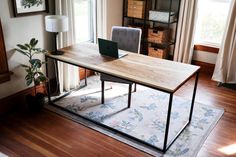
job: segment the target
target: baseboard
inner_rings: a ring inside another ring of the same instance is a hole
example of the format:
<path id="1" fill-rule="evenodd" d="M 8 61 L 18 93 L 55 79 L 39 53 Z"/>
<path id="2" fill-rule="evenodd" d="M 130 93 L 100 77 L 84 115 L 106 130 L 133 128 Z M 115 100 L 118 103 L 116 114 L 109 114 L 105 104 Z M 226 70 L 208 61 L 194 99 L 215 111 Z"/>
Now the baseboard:
<path id="1" fill-rule="evenodd" d="M 192 63 L 193 65 L 197 65 L 201 67 L 200 71 L 206 73 L 211 74 L 209 75 L 213 75 L 214 70 L 215 66 L 214 64 L 207 63 L 199 61 L 197 61 L 193 60 Z"/>
<path id="2" fill-rule="evenodd" d="M 19 109 L 24 109 L 28 106 L 26 106 L 25 96 L 29 94 L 34 95 L 34 89 L 35 88 L 31 87 L 16 93 L 7 97 L 0 99 L 0 116 L 5 115 L 9 113 L 14 110 Z M 46 94 L 46 89 L 44 85 L 39 85 L 41 86 L 37 86 L 37 92 L 40 92 Z"/>
<path id="3" fill-rule="evenodd" d="M 34 88 L 32 87 L 19 92 L 4 98 L 0 99 L 0 115 L 4 115 L 16 109 L 24 109 L 28 106 L 26 106 L 25 96 L 29 94 L 33 95 L 34 93 Z M 37 92 L 40 92 L 46 94 L 46 89 L 44 85 L 40 85 L 42 86 L 37 86 Z M 80 78 L 81 80 L 85 78 L 85 69 L 80 68 Z M 54 79 L 53 78 L 50 82 L 51 86 L 52 84 L 51 90 L 56 90 L 53 88 L 56 88 L 54 84 L 55 84 L 56 80 Z M 95 75 L 94 74 L 94 72 L 89 70 L 87 70 L 87 76 Z"/>
<path id="4" fill-rule="evenodd" d="M 200 45 L 194 45 L 194 50 L 206 52 L 209 52 L 218 54 L 219 50 L 219 48 L 214 47 L 210 46 Z"/>

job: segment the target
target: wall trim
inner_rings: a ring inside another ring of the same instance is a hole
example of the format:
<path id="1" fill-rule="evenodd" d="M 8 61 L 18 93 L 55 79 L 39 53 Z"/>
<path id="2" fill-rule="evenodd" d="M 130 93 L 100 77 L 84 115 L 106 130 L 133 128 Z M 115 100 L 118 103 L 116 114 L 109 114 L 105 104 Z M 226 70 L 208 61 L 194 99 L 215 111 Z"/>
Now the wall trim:
<path id="1" fill-rule="evenodd" d="M 30 94 L 33 95 L 34 93 L 34 87 L 31 87 L 21 91 L 14 94 L 1 99 L 0 100 L 0 116 L 3 115 L 5 115 L 9 113 L 14 110 L 18 109 L 21 110 L 26 108 L 25 96 Z M 37 92 L 40 92 L 46 94 L 46 90 L 45 85 L 39 85 L 41 86 L 37 86 Z"/>
<path id="2" fill-rule="evenodd" d="M 197 61 L 193 60 L 192 63 L 193 65 L 197 65 L 201 67 L 200 71 L 206 73 L 211 74 L 209 75 L 213 75 L 214 70 L 215 66 L 214 64 L 207 63 L 199 61 Z"/>
<path id="3" fill-rule="evenodd" d="M 201 45 L 194 45 L 194 50 L 200 51 L 204 51 L 218 54 L 219 50 L 219 48 L 209 46 Z"/>

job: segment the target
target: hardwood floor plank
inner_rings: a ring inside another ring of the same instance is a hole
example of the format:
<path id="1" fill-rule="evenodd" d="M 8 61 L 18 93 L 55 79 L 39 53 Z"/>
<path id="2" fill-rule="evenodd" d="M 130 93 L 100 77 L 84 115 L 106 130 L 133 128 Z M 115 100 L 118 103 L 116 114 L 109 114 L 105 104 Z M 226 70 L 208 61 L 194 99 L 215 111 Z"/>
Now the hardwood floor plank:
<path id="1" fill-rule="evenodd" d="M 0 144 L 0 151 L 1 149 L 0 155 L 1 157 L 1 153 L 8 154 L 8 156 L 13 157 L 18 157 L 20 156 L 13 151 L 9 149 L 5 146 Z"/>
<path id="2" fill-rule="evenodd" d="M 151 156 L 145 153 L 105 135 L 81 125 L 61 116 L 46 110 L 41 113 L 35 114 L 17 113 L 10 115 L 4 119 L 0 119 L 0 152 L 15 157 L 21 156 L 28 157 L 55 156 L 96 157 L 100 156 L 105 157 L 146 157 Z M 199 83 L 196 96 L 196 101 L 207 105 L 224 108 L 225 112 L 223 116 L 206 140 L 197 156 L 200 157 L 223 157 L 227 155 L 219 151 L 219 149 L 236 143 L 236 91 L 234 90 L 223 87 L 217 87 L 216 82 L 212 82 L 210 74 L 200 73 Z M 192 86 L 194 79 L 192 79 L 184 85 L 184 87 L 178 90 L 177 95 L 188 97 L 192 96 Z"/>

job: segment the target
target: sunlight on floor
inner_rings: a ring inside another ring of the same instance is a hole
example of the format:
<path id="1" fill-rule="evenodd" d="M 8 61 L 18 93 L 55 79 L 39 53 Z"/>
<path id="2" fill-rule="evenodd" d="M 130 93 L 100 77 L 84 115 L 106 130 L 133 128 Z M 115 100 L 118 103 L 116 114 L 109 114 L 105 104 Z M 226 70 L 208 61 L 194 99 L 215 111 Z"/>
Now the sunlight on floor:
<path id="1" fill-rule="evenodd" d="M 231 155 L 236 154 L 236 144 L 233 144 L 219 149 L 217 150 L 227 155 Z"/>
<path id="2" fill-rule="evenodd" d="M 10 157 L 6 155 L 0 152 L 0 157 Z"/>

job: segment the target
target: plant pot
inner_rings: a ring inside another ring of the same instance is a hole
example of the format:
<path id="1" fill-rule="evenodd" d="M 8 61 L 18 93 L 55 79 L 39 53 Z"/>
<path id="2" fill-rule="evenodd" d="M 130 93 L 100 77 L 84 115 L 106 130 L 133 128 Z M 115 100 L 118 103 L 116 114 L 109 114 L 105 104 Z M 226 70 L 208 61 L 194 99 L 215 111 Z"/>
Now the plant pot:
<path id="1" fill-rule="evenodd" d="M 26 96 L 26 100 L 28 107 L 29 111 L 36 111 L 34 112 L 40 111 L 42 110 L 45 103 L 45 95 L 42 93 L 37 93 L 36 96 L 28 95 Z"/>

